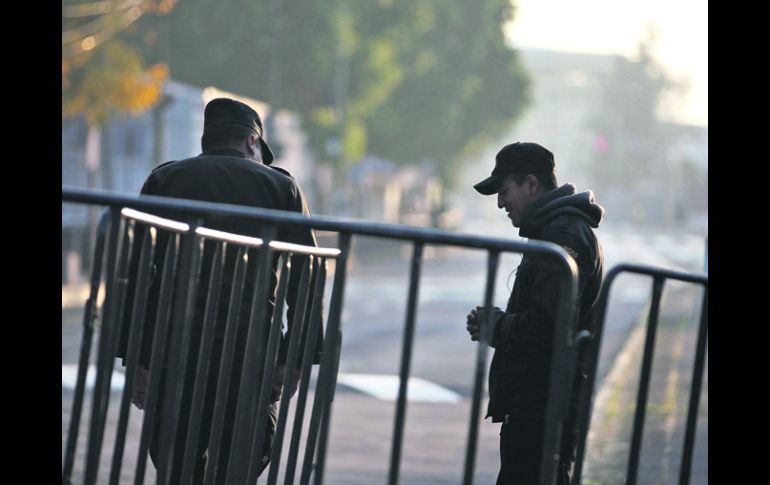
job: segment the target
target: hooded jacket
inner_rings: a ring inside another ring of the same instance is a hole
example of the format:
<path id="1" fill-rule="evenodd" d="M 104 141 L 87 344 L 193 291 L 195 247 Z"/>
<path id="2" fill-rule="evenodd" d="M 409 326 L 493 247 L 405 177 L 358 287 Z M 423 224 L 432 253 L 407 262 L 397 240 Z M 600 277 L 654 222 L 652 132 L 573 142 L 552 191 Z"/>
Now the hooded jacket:
<path id="1" fill-rule="evenodd" d="M 504 313 L 498 318 L 492 341 L 495 350 L 489 374 L 489 387 L 490 397 L 487 415 L 495 422 L 503 421 L 506 415 L 516 418 L 544 418 L 546 404 L 552 343 L 556 322 L 560 285 L 563 277 L 558 267 L 543 256 L 525 252 L 516 273 L 515 283 Z M 603 277 L 603 250 L 592 229 L 598 227 L 604 217 L 605 209 L 596 203 L 592 191 L 577 193 L 574 185 L 568 183 L 543 195 L 532 203 L 523 215 L 519 233 L 524 237 L 558 244 L 575 259 L 578 267 L 578 329 L 588 328 L 591 313 L 598 299 Z"/>

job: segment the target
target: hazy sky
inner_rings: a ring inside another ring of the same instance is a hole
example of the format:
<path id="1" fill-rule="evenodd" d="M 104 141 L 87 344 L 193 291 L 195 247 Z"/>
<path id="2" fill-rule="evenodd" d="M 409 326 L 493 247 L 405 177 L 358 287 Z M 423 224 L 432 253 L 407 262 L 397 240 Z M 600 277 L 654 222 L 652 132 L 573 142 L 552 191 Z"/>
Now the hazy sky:
<path id="1" fill-rule="evenodd" d="M 513 0 L 516 10 L 513 23 L 508 26 L 507 32 L 515 46 L 539 48 L 577 52 L 620 54 L 629 57 L 635 57 L 639 40 L 644 37 L 650 25 L 655 25 L 657 42 L 653 53 L 674 79 L 686 81 L 689 88 L 687 98 L 672 102 L 670 109 L 671 115 L 675 120 L 704 126 L 708 125 L 708 0 Z"/>

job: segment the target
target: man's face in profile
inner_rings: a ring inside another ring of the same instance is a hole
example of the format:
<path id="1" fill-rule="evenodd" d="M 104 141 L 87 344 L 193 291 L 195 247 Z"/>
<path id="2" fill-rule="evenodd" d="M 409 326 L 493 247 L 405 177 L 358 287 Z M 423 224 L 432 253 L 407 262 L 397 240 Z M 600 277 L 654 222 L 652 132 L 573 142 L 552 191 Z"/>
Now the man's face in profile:
<path id="1" fill-rule="evenodd" d="M 523 181 L 521 185 L 517 184 L 512 175 L 508 175 L 501 183 L 497 191 L 497 197 L 498 207 L 505 210 L 511 220 L 514 227 L 520 227 L 522 216 L 534 198 L 534 190 L 532 186 L 530 175 Z"/>

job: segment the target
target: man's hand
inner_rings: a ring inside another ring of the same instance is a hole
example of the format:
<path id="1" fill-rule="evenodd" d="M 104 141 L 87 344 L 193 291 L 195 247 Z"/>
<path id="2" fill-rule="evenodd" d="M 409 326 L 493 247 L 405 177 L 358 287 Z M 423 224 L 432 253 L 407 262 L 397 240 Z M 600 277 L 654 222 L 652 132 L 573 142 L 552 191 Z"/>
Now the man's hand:
<path id="1" fill-rule="evenodd" d="M 467 322 L 466 329 L 470 336 L 472 341 L 478 341 L 479 339 L 480 325 L 479 327 L 480 321 L 478 317 L 482 307 L 477 305 L 467 316 Z"/>
<path id="2" fill-rule="evenodd" d="M 480 327 L 481 323 L 487 316 L 487 309 L 477 305 L 467 316 L 466 329 L 470 336 L 472 341 L 476 341 L 480 340 Z M 491 307 L 489 310 L 492 314 L 491 324 L 493 325 L 504 312 L 499 307 Z"/>
<path id="3" fill-rule="evenodd" d="M 131 401 L 140 410 L 144 409 L 150 376 L 150 371 L 140 365 L 138 365 L 135 371 L 132 388 Z"/>
<path id="4" fill-rule="evenodd" d="M 283 393 L 283 389 L 285 369 L 285 364 L 278 364 L 275 370 L 271 401 L 276 402 L 281 399 Z M 288 387 L 289 393 L 289 399 L 295 395 L 297 391 L 300 378 L 300 370 L 295 368 L 293 372 L 291 382 Z"/>

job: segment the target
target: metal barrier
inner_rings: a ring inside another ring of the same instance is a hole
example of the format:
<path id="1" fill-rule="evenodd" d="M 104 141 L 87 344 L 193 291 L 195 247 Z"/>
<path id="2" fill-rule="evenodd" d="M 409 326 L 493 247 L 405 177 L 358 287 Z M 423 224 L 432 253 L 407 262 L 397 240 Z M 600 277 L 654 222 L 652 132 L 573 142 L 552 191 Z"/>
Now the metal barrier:
<path id="1" fill-rule="evenodd" d="M 659 317 L 661 297 L 665 280 L 673 280 L 703 285 L 702 305 L 695 354 L 682 460 L 679 484 L 684 485 L 689 483 L 696 426 L 696 421 L 704 369 L 708 327 L 708 274 L 694 274 L 678 272 L 647 266 L 627 264 L 621 264 L 612 268 L 605 279 L 592 326 L 593 336 L 583 330 L 577 338 L 580 356 L 584 366 L 582 370 L 587 377 L 586 385 L 582 389 L 578 413 L 580 434 L 578 438 L 577 455 L 573 479 L 575 483 L 580 483 L 586 443 L 593 404 L 593 398 L 596 374 L 607 310 L 609 290 L 617 277 L 621 272 L 652 276 L 652 299 L 648 317 L 647 328 L 628 465 L 626 476 L 626 484 L 633 485 L 637 480 L 638 469 L 655 340 Z"/>
<path id="2" fill-rule="evenodd" d="M 174 301 L 171 331 L 170 377 L 179 376 L 185 367 L 190 329 L 181 324 L 192 316 L 197 279 L 193 276 L 200 264 L 199 238 L 219 239 L 230 244 L 258 247 L 261 272 L 256 295 L 267 295 L 267 269 L 272 251 L 294 254 L 302 248 L 278 245 L 273 239 L 277 226 L 297 226 L 338 232 L 338 253 L 312 248 L 305 253 L 318 258 L 310 271 L 306 266 L 302 279 L 304 285 L 310 277 L 315 284 L 310 313 L 320 311 L 319 298 L 323 290 L 325 259 L 336 258 L 333 287 L 314 402 L 299 483 L 322 482 L 342 334 L 340 328 L 347 260 L 353 234 L 410 241 L 413 246 L 403 344 L 400 365 L 400 383 L 393 428 L 389 483 L 398 483 L 401 451 L 421 267 L 423 249 L 426 244 L 447 245 L 485 250 L 489 254 L 483 305 L 492 306 L 497 266 L 501 252 L 542 254 L 556 262 L 563 274 L 552 352 L 543 454 L 539 483 L 554 484 L 558 470 L 562 427 L 568 416 L 568 401 L 576 360 L 574 336 L 576 322 L 577 268 L 573 259 L 558 245 L 540 241 L 519 242 L 496 238 L 456 234 L 441 230 L 355 221 L 330 217 L 307 217 L 296 213 L 152 196 L 134 196 L 101 191 L 62 188 L 62 202 L 111 206 L 107 250 L 106 295 L 91 419 L 85 483 L 95 482 L 104 429 L 118 318 L 122 315 L 127 256 L 133 241 L 121 242 L 122 207 L 153 212 L 161 211 L 184 215 L 192 221 L 187 225 L 163 227 L 178 234 L 166 248 L 166 261 L 172 261 L 179 250 L 179 264 L 165 264 L 159 302 L 168 303 L 175 271 L 184 293 Z M 259 392 L 251 386 L 239 393 L 236 434 L 227 477 L 247 478 L 247 484 L 256 482 L 255 446 L 261 442 L 265 425 L 244 410 L 266 408 L 270 379 L 259 379 L 259 362 L 263 370 L 271 370 L 275 362 L 275 343 L 280 331 L 280 319 L 273 318 L 267 346 L 250 324 L 244 365 L 241 386 L 260 384 Z M 63 473 L 63 483 L 68 481 L 72 470 L 88 355 L 100 268 L 96 263 L 93 269 L 91 297 L 87 303 L 78 380 Z M 470 417 L 462 483 L 472 484 L 488 345 L 479 345 L 477 349 Z M 208 231 L 200 227 L 201 216 L 237 216 L 258 221 L 264 229 L 261 242 Z M 143 339 L 133 323 L 128 348 L 133 354 L 127 358 L 126 381 L 112 467 L 112 484 L 117 481 L 125 436 L 125 423 L 138 344 Z M 310 373 L 309 352 L 310 345 L 306 345 L 295 421 L 284 483 L 293 483 L 298 457 L 298 443 Z M 142 484 L 153 409 L 159 389 L 157 372 L 151 374 L 135 484 Z M 289 399 L 282 400 L 267 483 L 275 484 Z M 173 419 L 164 421 L 166 439 L 174 434 L 178 412 L 172 402 L 179 403 L 182 378 L 166 389 L 164 416 L 173 415 Z M 160 357 L 168 311 L 158 313 L 152 356 L 152 366 Z M 229 314 L 237 316 L 244 275 L 241 265 L 236 268 Z M 191 433 L 185 447 L 183 476 L 190 477 L 196 433 Z M 141 243 L 140 260 L 147 266 L 154 250 L 151 230 Z M 107 222 L 101 221 L 95 261 L 101 259 Z M 481 322 L 481 343 L 490 342 L 491 321 Z M 279 296 L 286 294 L 286 258 L 278 283 Z M 213 318 L 209 310 L 218 296 L 211 290 L 204 315 L 207 323 Z M 133 308 L 143 308 L 145 287 L 139 285 Z M 213 431 L 208 453 L 217 455 L 217 433 Z M 167 466 L 159 472 L 159 478 L 170 478 L 171 460 L 166 459 Z M 195 396 L 204 395 L 202 378 L 195 381 Z M 203 334 L 200 352 L 206 352 L 211 344 Z M 206 483 L 210 483 L 216 470 L 207 466 Z M 229 321 L 224 346 L 232 345 Z M 296 334 L 292 334 L 289 352 L 296 351 Z M 174 451 L 172 442 L 163 448 L 168 457 Z M 218 276 L 222 268 L 216 263 L 210 270 Z M 221 406 L 222 392 L 217 388 L 217 406 Z M 128 211 L 123 216 L 135 219 L 138 214 Z M 279 315 L 281 297 L 277 299 L 275 315 Z M 214 431 L 220 430 L 221 423 L 214 421 Z M 198 359 L 199 369 L 208 364 Z M 145 219 L 148 224 L 161 225 Z M 294 326 L 299 322 L 295 313 Z"/>

